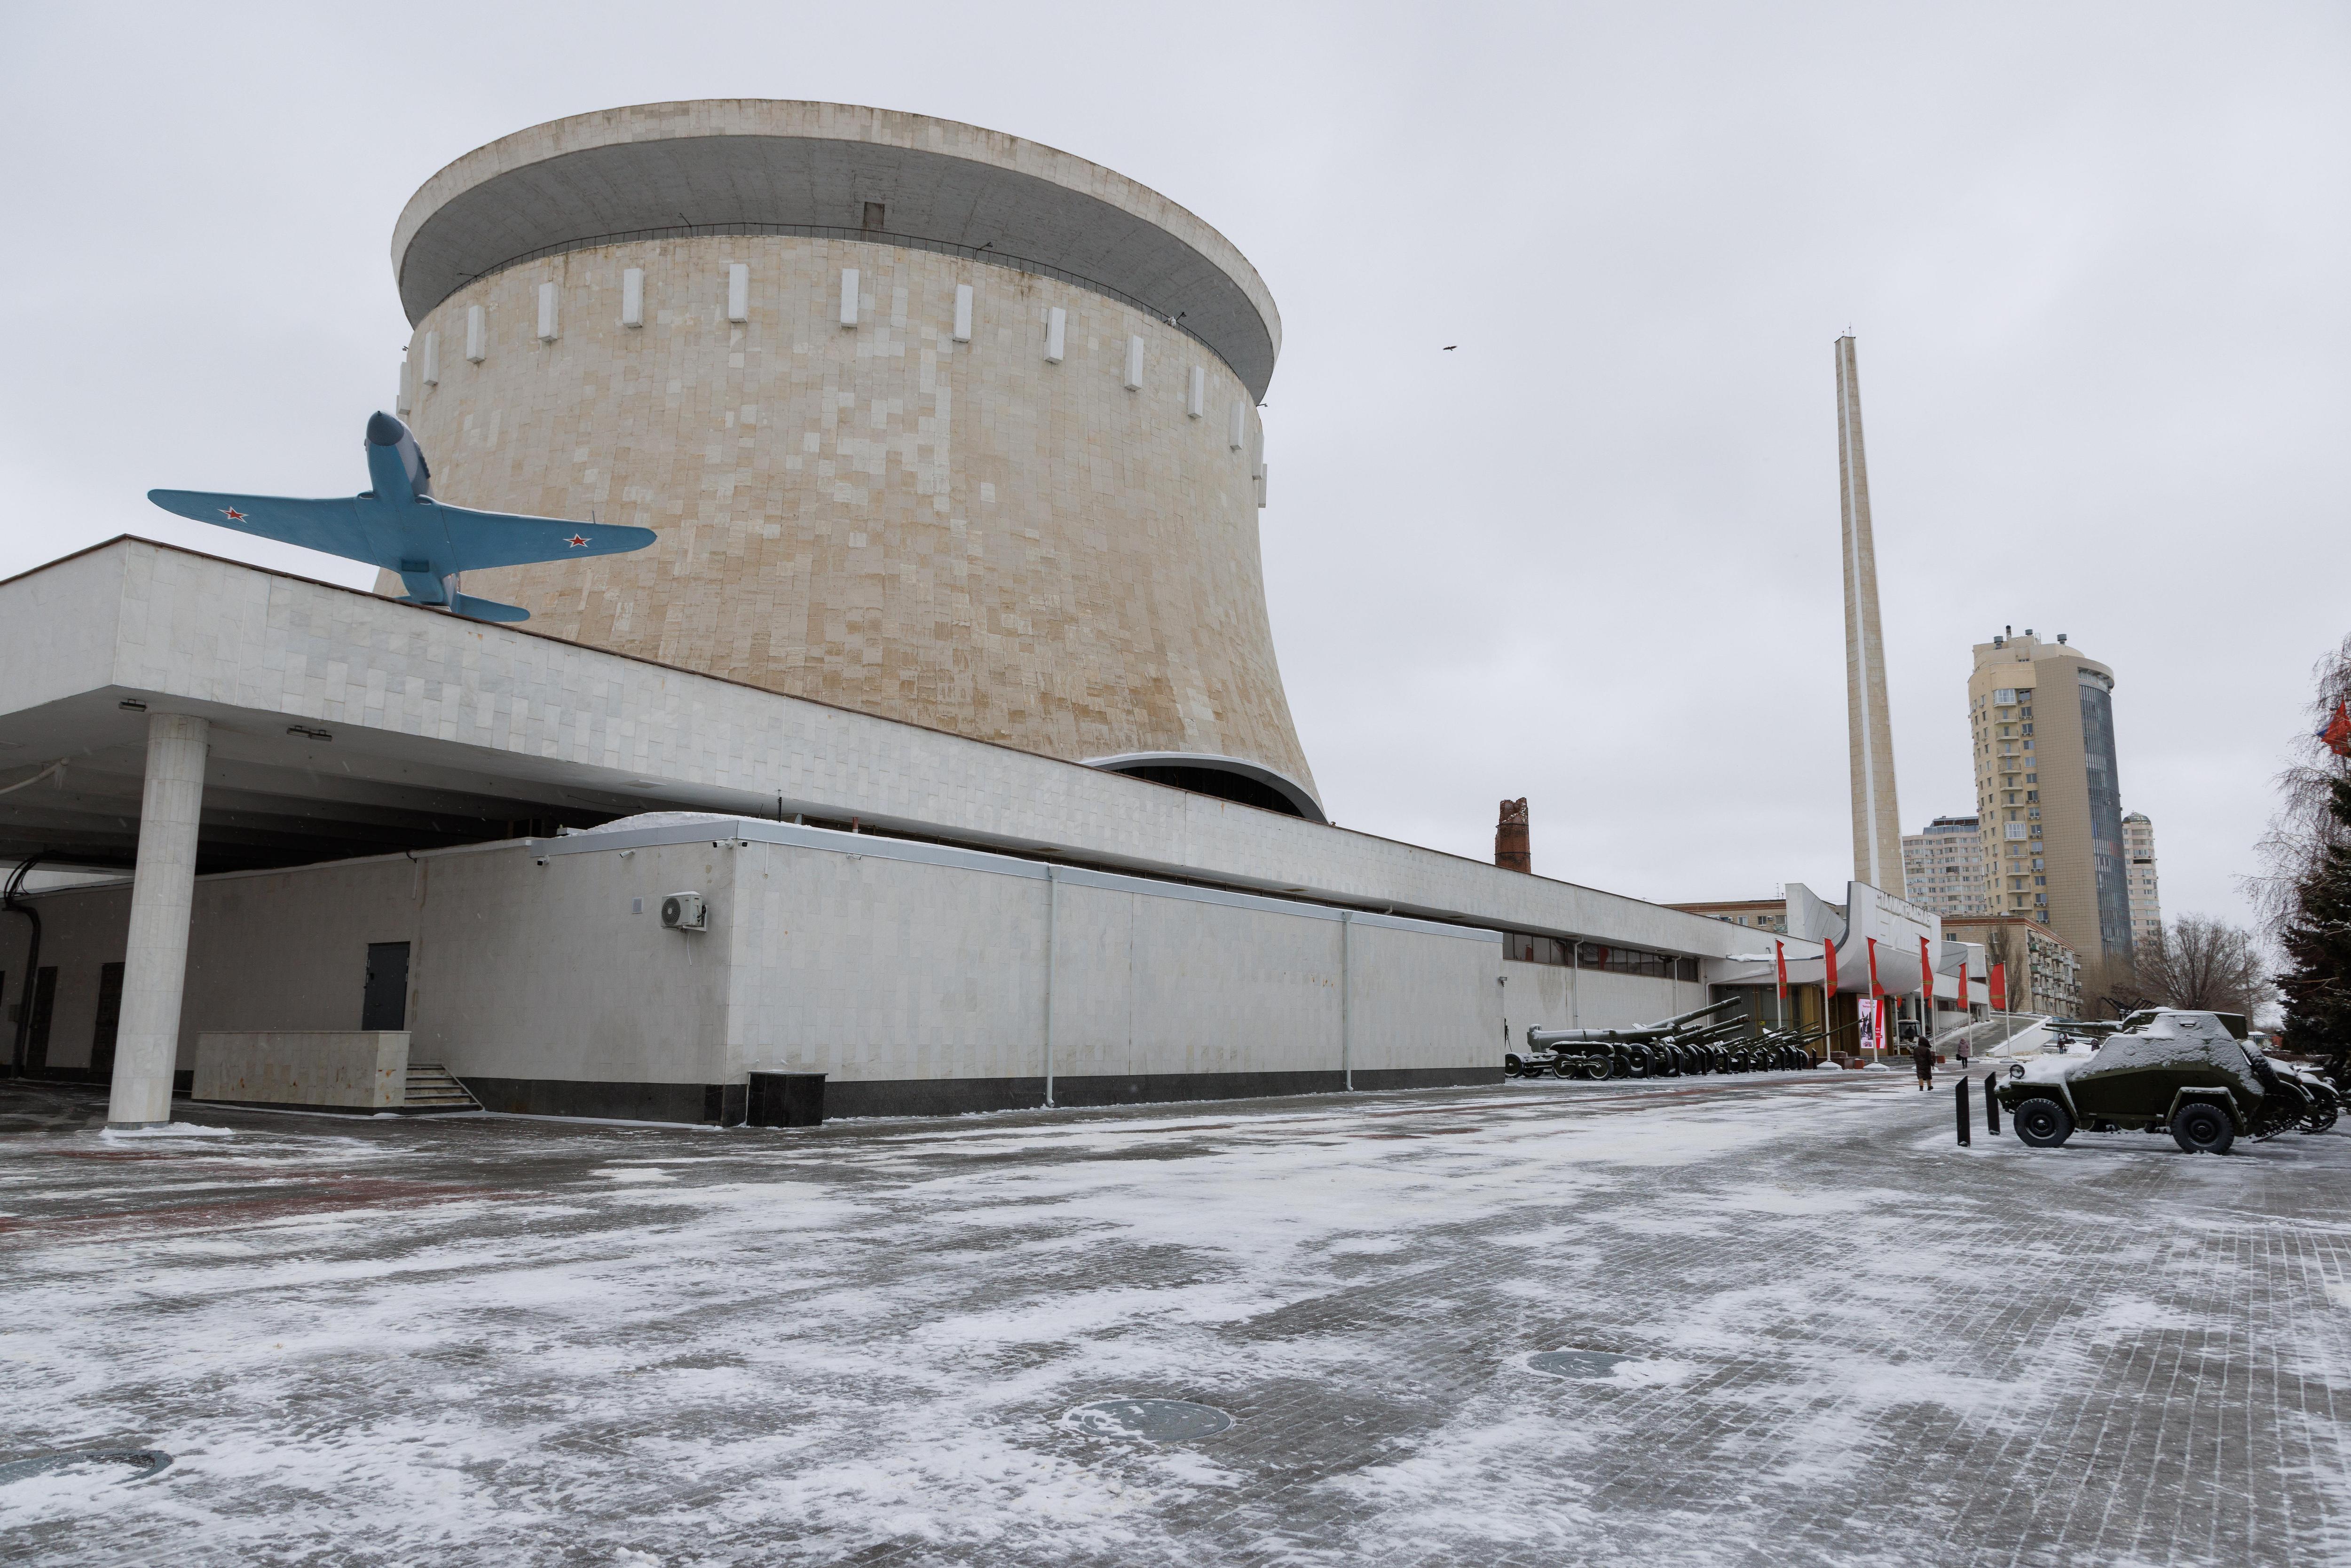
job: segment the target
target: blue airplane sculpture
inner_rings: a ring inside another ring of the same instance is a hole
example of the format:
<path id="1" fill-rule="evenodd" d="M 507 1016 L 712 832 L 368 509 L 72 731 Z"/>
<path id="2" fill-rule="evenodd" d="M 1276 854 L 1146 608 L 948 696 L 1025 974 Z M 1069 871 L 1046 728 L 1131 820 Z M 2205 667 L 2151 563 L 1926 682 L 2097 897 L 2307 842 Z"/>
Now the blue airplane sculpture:
<path id="1" fill-rule="evenodd" d="M 379 411 L 368 421 L 366 447 L 373 488 L 353 498 L 302 499 L 162 489 L 150 490 L 148 499 L 174 515 L 359 560 L 398 574 L 408 591 L 401 601 L 432 607 L 479 621 L 517 623 L 528 618 L 528 610 L 458 592 L 459 575 L 469 570 L 634 551 L 656 542 L 653 529 L 621 525 L 582 525 L 558 519 L 470 510 L 434 500 L 428 466 L 412 432 L 395 417 Z"/>

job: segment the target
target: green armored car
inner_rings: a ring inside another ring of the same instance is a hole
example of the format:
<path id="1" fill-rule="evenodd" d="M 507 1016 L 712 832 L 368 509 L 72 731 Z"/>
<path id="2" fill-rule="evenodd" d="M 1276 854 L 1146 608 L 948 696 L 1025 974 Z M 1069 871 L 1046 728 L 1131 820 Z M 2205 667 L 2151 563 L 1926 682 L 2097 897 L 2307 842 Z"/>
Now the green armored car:
<path id="1" fill-rule="evenodd" d="M 2085 1055 L 2050 1055 L 2014 1064 L 1995 1091 L 2022 1141 L 2034 1147 L 2061 1146 L 2074 1132 L 2168 1131 L 2182 1151 L 2225 1154 L 2239 1135 L 2266 1137 L 2298 1124 L 2309 1108 L 2307 1093 L 2278 1074 L 2265 1058 L 2241 1042 L 2242 1019 L 2211 1012 L 2159 1009 L 2142 1011 Z"/>

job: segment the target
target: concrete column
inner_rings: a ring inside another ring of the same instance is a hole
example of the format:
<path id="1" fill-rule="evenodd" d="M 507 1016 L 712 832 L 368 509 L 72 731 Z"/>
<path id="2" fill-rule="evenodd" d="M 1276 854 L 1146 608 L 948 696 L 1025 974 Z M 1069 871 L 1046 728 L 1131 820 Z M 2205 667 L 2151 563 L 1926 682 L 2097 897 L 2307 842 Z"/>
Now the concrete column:
<path id="1" fill-rule="evenodd" d="M 1341 910 L 1340 915 L 1341 946 L 1340 963 L 1341 1049 L 1343 1086 L 1352 1092 L 1352 944 L 1353 911 Z"/>
<path id="2" fill-rule="evenodd" d="M 158 713 L 150 716 L 145 780 L 108 1124 L 120 1128 L 168 1123 L 180 1024 L 209 725 L 202 716 Z"/>

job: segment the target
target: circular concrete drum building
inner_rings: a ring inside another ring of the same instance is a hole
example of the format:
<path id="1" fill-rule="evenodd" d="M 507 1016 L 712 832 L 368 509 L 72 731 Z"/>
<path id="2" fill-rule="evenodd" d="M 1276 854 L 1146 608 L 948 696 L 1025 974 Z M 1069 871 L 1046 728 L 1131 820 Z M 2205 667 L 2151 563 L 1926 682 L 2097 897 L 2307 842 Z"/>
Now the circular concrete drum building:
<path id="1" fill-rule="evenodd" d="M 464 506 L 651 527 L 660 542 L 640 553 L 471 574 L 466 591 L 528 607 L 537 629 L 631 654 L 1322 820 L 1276 666 L 1264 597 L 1257 524 L 1265 476 L 1258 411 L 1280 348 L 1280 320 L 1265 284 L 1232 244 L 1186 209 L 1105 168 L 1019 138 L 916 115 L 831 104 L 733 99 L 642 106 L 559 120 L 478 148 L 434 175 L 407 204 L 393 237 L 392 261 L 413 333 L 402 394 L 443 496 Z"/>

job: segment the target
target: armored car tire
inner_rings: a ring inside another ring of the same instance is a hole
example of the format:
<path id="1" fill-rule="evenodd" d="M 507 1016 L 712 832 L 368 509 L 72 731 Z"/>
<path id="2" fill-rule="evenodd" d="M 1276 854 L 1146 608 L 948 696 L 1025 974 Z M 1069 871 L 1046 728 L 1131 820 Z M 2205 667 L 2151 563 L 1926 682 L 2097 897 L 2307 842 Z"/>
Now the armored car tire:
<path id="1" fill-rule="evenodd" d="M 2223 1154 L 2228 1152 L 2235 1138 L 2235 1129 L 2229 1115 L 2217 1105 L 2208 1103 L 2190 1103 L 2179 1110 L 2170 1119 L 2170 1130 L 2177 1145 L 2185 1152 Z"/>
<path id="2" fill-rule="evenodd" d="M 2064 1145 L 2074 1129 L 2074 1120 L 2064 1105 L 2054 1099 L 2043 1094 L 2019 1100 L 2011 1109 L 2011 1124 L 2021 1141 L 2033 1147 L 2053 1148 Z"/>

